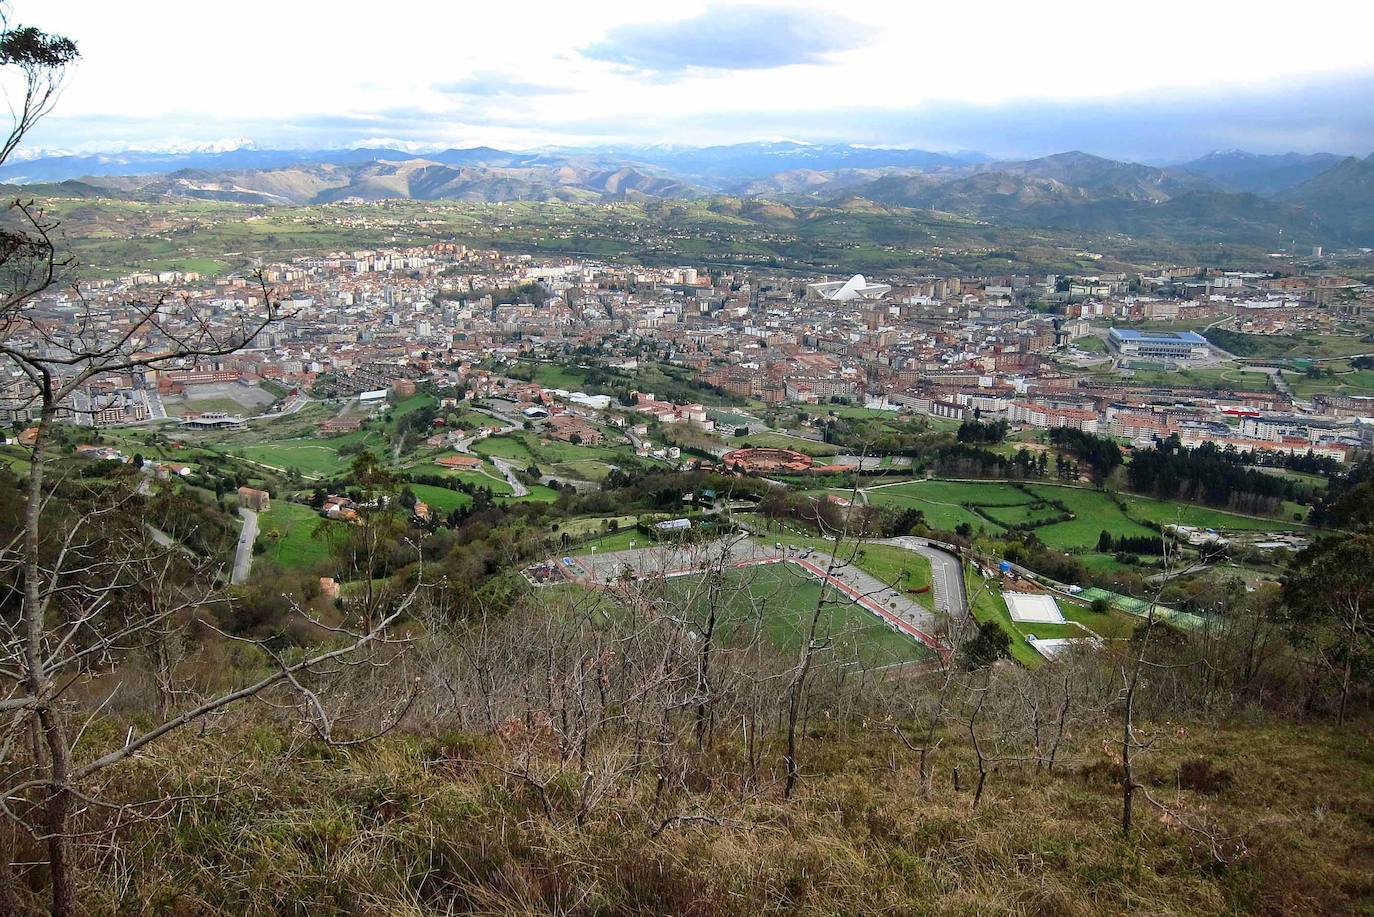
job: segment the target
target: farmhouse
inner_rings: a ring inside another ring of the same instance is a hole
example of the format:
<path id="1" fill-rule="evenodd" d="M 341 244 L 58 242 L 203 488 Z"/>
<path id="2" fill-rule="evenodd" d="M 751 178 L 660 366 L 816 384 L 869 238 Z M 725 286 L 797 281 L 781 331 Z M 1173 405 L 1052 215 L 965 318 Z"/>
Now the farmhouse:
<path id="1" fill-rule="evenodd" d="M 267 512 L 270 508 L 270 495 L 265 491 L 245 486 L 238 489 L 239 506 L 257 512 Z"/>

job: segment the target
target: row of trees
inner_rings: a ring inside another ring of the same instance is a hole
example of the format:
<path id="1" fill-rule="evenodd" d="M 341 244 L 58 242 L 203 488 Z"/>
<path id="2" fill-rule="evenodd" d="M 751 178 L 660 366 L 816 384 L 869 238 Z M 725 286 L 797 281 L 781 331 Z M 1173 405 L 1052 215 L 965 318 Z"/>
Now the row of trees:
<path id="1" fill-rule="evenodd" d="M 1177 499 L 1253 513 L 1271 514 L 1281 509 L 1282 501 L 1294 496 L 1294 486 L 1290 480 L 1253 469 L 1237 463 L 1210 442 L 1191 449 L 1183 447 L 1175 436 L 1150 449 L 1136 451 L 1127 469 L 1127 479 L 1130 490 L 1164 499 Z"/>

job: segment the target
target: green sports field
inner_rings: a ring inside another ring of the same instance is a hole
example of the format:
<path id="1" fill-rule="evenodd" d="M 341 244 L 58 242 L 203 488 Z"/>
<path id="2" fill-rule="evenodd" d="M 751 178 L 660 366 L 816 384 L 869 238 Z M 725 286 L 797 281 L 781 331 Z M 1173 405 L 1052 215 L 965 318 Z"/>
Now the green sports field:
<path id="1" fill-rule="evenodd" d="M 819 581 L 790 564 L 746 567 L 726 573 L 726 584 L 719 599 L 727 641 L 744 642 L 759 636 L 780 651 L 793 652 L 801 649 L 822 588 Z M 842 663 L 859 663 L 867 667 L 919 661 L 930 657 L 930 650 L 910 638 L 897 633 L 872 614 L 847 601 L 831 590 L 828 594 L 819 630 L 835 660 Z M 665 588 L 700 611 L 709 600 L 703 588 L 703 578 L 694 576 L 669 580 Z"/>
<path id="2" fill-rule="evenodd" d="M 338 453 L 336 445 L 329 440 L 313 439 L 287 440 L 239 445 L 232 447 L 232 454 L 240 454 L 249 460 L 280 469 L 293 469 L 310 476 L 327 476 L 339 473 L 348 467 L 349 460 Z"/>

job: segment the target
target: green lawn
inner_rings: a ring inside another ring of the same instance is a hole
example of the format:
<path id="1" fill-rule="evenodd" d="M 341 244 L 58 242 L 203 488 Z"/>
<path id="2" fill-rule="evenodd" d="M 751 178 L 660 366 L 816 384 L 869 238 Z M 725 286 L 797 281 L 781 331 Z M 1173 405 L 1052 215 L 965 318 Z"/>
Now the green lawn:
<path id="1" fill-rule="evenodd" d="M 515 434 L 489 437 L 476 441 L 473 446 L 473 451 L 482 456 L 498 456 L 522 467 L 527 467 L 536 461 L 525 440 L 526 434 Z"/>
<path id="2" fill-rule="evenodd" d="M 1145 497 L 1124 494 L 1126 503 L 1132 516 L 1162 524 L 1172 523 L 1224 530 L 1249 531 L 1265 531 L 1298 530 L 1306 527 L 1291 520 L 1255 518 L 1234 514 L 1200 505 L 1155 500 Z"/>
<path id="3" fill-rule="evenodd" d="M 1029 668 L 1037 667 L 1046 660 L 1025 641 L 1023 633 L 1011 619 L 1005 603 L 1000 593 L 999 582 L 996 578 L 985 579 L 976 574 L 971 567 L 965 566 L 965 589 L 971 603 L 971 611 L 975 620 L 980 623 L 990 620 L 996 621 L 1011 638 L 1010 649 L 1013 659 Z"/>
<path id="4" fill-rule="evenodd" d="M 435 510 L 446 514 L 457 508 L 472 504 L 472 498 L 463 492 L 439 486 L 413 483 L 406 484 L 417 497 Z"/>
<path id="5" fill-rule="evenodd" d="M 527 485 L 528 493 L 524 496 L 516 498 L 510 498 L 508 502 L 547 502 L 551 503 L 557 500 L 559 493 L 553 489 L 543 485 Z"/>
<path id="6" fill-rule="evenodd" d="M 644 533 L 637 530 L 632 522 L 628 527 L 623 527 L 616 532 L 608 533 L 573 546 L 568 552 L 573 556 L 586 556 L 595 551 L 600 554 L 631 549 L 633 547 L 644 547 L 649 543 L 649 539 Z"/>
<path id="7" fill-rule="evenodd" d="M 746 437 L 730 437 L 732 448 L 743 448 L 747 446 L 789 449 L 809 455 L 820 457 L 838 454 L 841 450 L 836 446 L 778 432 L 765 432 L 750 435 Z"/>
<path id="8" fill-rule="evenodd" d="M 722 611 L 725 639 L 736 642 L 750 640 L 758 634 L 781 652 L 795 652 L 802 646 L 822 587 L 818 580 L 800 571 L 795 565 L 751 566 L 727 572 Z M 828 589 L 826 606 L 822 610 L 820 633 L 838 660 L 872 666 L 918 661 L 930 657 L 930 649 L 894 631 L 873 614 L 847 601 L 833 601 L 843 597 Z M 693 576 L 669 579 L 666 588 L 681 599 L 700 607 L 706 600 L 701 590 L 702 578 Z"/>
<path id="9" fill-rule="evenodd" d="M 1090 637 L 1083 626 L 1102 638 L 1121 639 L 1129 637 L 1138 622 L 1130 614 L 1114 609 L 1104 614 L 1097 614 L 1089 608 L 1056 595 L 1057 604 L 1066 620 L 1067 624 L 1018 624 L 1013 622 L 1001 593 L 1001 581 L 995 577 L 984 580 L 970 566 L 965 569 L 965 583 L 975 621 L 994 620 L 1012 637 L 1010 650 L 1014 659 L 1032 669 L 1046 661 L 1026 640 L 1027 635 L 1045 639 Z"/>
<path id="10" fill-rule="evenodd" d="M 231 449 L 231 453 L 278 469 L 295 469 L 307 475 L 318 476 L 327 476 L 339 473 L 348 467 L 349 460 L 338 453 L 336 445 L 330 440 L 310 439 L 300 439 L 235 445 Z"/>
<path id="11" fill-rule="evenodd" d="M 262 555 L 287 568 L 311 568 L 326 563 L 330 557 L 326 541 L 317 531 L 320 525 L 333 525 L 344 524 L 326 521 L 310 507 L 281 500 L 273 500 L 269 511 L 259 514 L 259 530 L 258 539 L 266 544 L 266 549 Z"/>
<path id="12" fill-rule="evenodd" d="M 616 522 L 620 528 L 634 527 L 638 518 L 634 515 L 617 515 L 615 516 L 595 516 L 562 520 L 558 524 L 558 532 L 566 532 L 575 537 L 579 537 L 600 530 L 603 523 Z"/>

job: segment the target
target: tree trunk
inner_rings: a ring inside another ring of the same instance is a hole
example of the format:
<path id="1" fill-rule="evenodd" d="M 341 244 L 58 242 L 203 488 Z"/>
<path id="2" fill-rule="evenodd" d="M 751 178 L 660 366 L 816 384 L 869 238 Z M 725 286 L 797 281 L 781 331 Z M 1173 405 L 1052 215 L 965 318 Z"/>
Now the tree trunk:
<path id="1" fill-rule="evenodd" d="M 71 807 L 71 797 L 66 788 L 70 763 L 65 735 L 60 722 L 50 710 L 44 710 L 40 716 L 50 755 L 50 770 L 53 787 L 47 805 L 45 824 L 48 835 L 49 868 L 52 887 L 52 917 L 67 917 L 74 912 L 73 879 L 69 860 L 70 842 L 68 835 L 68 823 Z"/>
<path id="2" fill-rule="evenodd" d="M 1352 675 L 1352 662 L 1351 657 L 1355 650 L 1353 638 L 1347 650 L 1343 673 L 1337 720 L 1337 727 L 1343 727 L 1345 722 Z"/>
<path id="3" fill-rule="evenodd" d="M 44 658 L 45 629 L 40 560 L 44 465 L 47 440 L 56 411 L 49 388 L 45 388 L 43 408 L 35 432 L 25 503 L 23 619 L 25 628 L 24 661 L 27 686 L 35 700 L 40 729 L 47 748 L 46 777 L 51 781 L 45 816 L 52 888 L 52 913 L 60 917 L 73 913 L 73 886 L 68 859 L 69 843 L 67 832 L 71 801 L 66 786 L 69 767 L 69 750 L 58 712 L 51 706 L 52 682 Z"/>

